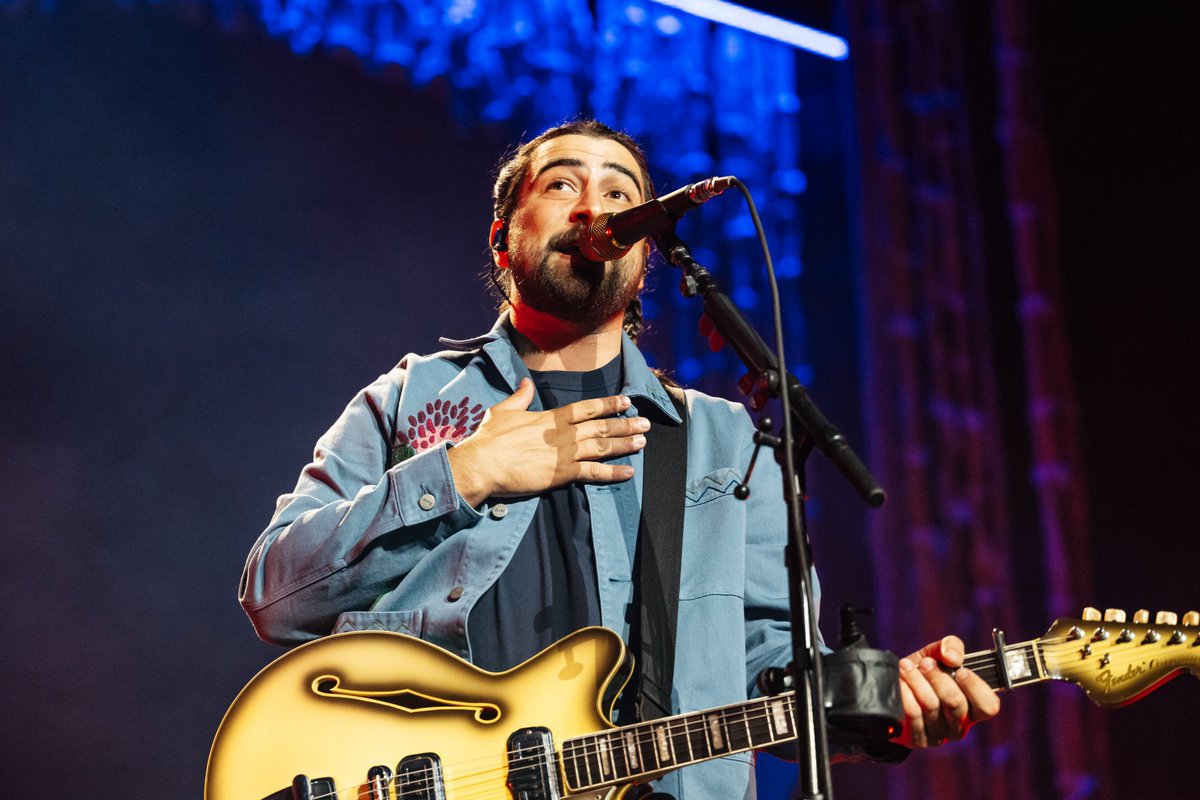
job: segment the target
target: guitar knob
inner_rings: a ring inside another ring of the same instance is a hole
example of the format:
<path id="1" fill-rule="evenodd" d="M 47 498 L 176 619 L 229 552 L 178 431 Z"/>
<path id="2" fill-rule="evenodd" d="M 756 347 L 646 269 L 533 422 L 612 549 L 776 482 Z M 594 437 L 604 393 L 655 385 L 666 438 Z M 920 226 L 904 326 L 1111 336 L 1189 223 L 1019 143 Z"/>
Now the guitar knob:
<path id="1" fill-rule="evenodd" d="M 1174 612 L 1160 611 L 1156 613 L 1155 620 L 1155 625 L 1160 625 L 1173 626 L 1177 624 L 1178 620 L 1178 615 Z"/>
<path id="2" fill-rule="evenodd" d="M 1093 607 L 1086 607 L 1082 613 L 1082 621 L 1101 621 L 1101 615 L 1099 610 Z"/>
<path id="3" fill-rule="evenodd" d="M 1147 624 L 1149 621 L 1149 611 L 1145 609 L 1139 609 L 1134 614 L 1132 620 L 1134 624 Z"/>
<path id="4" fill-rule="evenodd" d="M 1126 613 L 1123 609 L 1113 608 L 1107 608 L 1104 613 L 1104 620 L 1110 622 L 1125 623 L 1126 619 Z"/>
<path id="5" fill-rule="evenodd" d="M 1182 624 L 1187 627 L 1193 627 L 1200 626 L 1200 612 L 1194 611 L 1190 611 L 1183 615 Z"/>

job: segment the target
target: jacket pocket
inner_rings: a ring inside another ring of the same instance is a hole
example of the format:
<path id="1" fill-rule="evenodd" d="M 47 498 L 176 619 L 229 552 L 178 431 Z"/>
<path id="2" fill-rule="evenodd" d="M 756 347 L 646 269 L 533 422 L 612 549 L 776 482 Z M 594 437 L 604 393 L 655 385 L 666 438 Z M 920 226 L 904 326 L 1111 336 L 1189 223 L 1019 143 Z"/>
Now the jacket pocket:
<path id="1" fill-rule="evenodd" d="M 417 609 L 405 611 L 351 611 L 343 613 L 339 616 L 331 633 L 335 634 L 353 631 L 388 631 L 420 637 L 423 623 L 423 610 Z"/>
<path id="2" fill-rule="evenodd" d="M 740 474 L 732 468 L 721 468 L 705 476 L 688 482 L 685 487 L 685 507 L 689 507 L 703 505 L 732 495 L 740 480 Z"/>

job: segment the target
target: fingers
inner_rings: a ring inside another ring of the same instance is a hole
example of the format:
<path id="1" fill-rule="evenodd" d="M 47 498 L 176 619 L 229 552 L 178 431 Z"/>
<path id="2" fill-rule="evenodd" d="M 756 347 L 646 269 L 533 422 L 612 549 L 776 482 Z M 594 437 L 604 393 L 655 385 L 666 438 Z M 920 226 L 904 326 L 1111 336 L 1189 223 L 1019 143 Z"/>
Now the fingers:
<path id="1" fill-rule="evenodd" d="M 1000 697 L 981 677 L 971 670 L 963 668 L 955 671 L 954 678 L 965 695 L 969 704 L 969 718 L 972 723 L 984 721 L 995 717 L 999 712 L 1001 703 Z"/>
<path id="2" fill-rule="evenodd" d="M 631 406 L 631 400 L 626 395 L 614 395 L 601 398 L 591 399 L 574 402 L 562 407 L 555 412 L 566 424 L 574 424 L 622 413 Z"/>
<path id="3" fill-rule="evenodd" d="M 528 409 L 535 395 L 533 384 L 529 378 L 522 378 L 515 392 L 494 405 L 491 409 L 511 411 L 523 411 Z"/>
<path id="4" fill-rule="evenodd" d="M 578 445 L 576 457 L 589 460 L 600 459 L 627 454 L 643 448 L 646 443 L 645 433 L 650 429 L 650 421 L 641 417 L 610 417 L 602 419 L 586 421 L 572 426 L 574 441 Z"/>
<path id="5" fill-rule="evenodd" d="M 965 649 L 963 642 L 957 636 L 949 635 L 940 640 L 928 644 L 920 650 L 910 656 L 914 663 L 919 663 L 922 659 L 927 657 L 932 658 L 949 667 L 960 667 L 963 660 Z"/>
<path id="6" fill-rule="evenodd" d="M 555 435 L 561 444 L 570 446 L 570 459 L 577 463 L 577 472 L 571 476 L 574 480 L 599 481 L 622 480 L 632 475 L 632 469 L 622 469 L 615 467 L 601 469 L 590 463 L 631 454 L 646 447 L 645 433 L 650 429 L 650 422 L 646 418 L 617 416 L 630 407 L 630 399 L 622 394 L 572 403 L 550 412 L 556 417 Z"/>
<path id="7" fill-rule="evenodd" d="M 962 739 L 973 724 L 994 717 L 999 711 L 999 698 L 979 676 L 967 668 L 948 669 L 962 664 L 964 650 L 961 640 L 951 636 L 930 644 L 900 662 L 901 697 L 907 724 L 901 742 L 915 748 L 935 746 L 947 741 Z"/>

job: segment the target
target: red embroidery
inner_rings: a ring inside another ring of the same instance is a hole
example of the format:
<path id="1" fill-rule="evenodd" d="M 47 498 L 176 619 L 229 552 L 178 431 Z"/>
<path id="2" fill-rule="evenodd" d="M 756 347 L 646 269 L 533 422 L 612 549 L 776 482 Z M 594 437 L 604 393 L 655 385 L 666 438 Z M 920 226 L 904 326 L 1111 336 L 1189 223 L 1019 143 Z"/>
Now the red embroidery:
<path id="1" fill-rule="evenodd" d="M 457 403 L 439 399 L 427 404 L 424 409 L 408 417 L 409 426 L 406 432 L 397 432 L 397 446 L 410 448 L 415 452 L 426 450 L 448 441 L 456 443 L 470 435 L 479 426 L 486 409 L 479 403 L 471 405 L 469 399 L 465 397 Z"/>

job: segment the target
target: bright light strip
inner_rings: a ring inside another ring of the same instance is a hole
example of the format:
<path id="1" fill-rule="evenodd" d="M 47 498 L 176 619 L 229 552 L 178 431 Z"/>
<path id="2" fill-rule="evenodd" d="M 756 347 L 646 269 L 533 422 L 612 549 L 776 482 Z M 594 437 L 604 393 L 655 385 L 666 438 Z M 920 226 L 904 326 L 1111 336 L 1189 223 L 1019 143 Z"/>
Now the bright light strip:
<path id="1" fill-rule="evenodd" d="M 722 0 L 652 0 L 657 3 L 674 8 L 692 15 L 752 32 L 834 60 L 845 60 L 848 56 L 848 44 L 843 38 Z"/>

